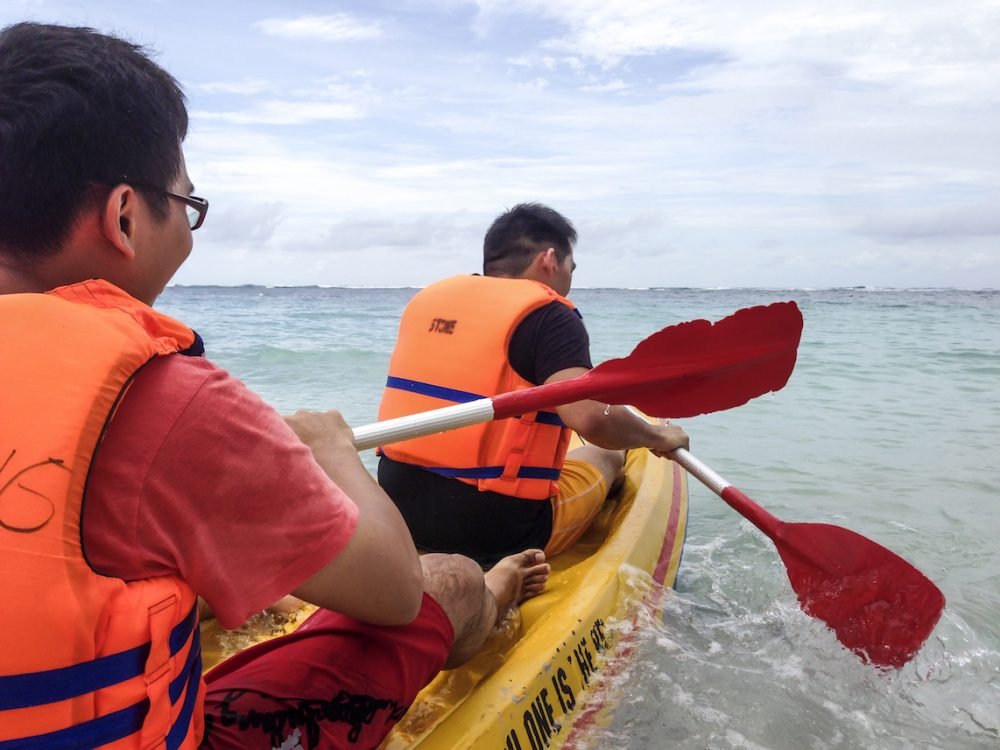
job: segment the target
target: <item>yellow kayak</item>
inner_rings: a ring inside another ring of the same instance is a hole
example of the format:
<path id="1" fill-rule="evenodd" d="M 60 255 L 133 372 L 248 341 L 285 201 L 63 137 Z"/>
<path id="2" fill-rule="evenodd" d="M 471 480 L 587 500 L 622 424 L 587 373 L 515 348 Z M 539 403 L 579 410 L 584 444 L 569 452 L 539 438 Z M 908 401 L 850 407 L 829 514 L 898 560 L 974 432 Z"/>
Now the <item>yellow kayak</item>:
<path id="1" fill-rule="evenodd" d="M 626 481 L 621 491 L 608 501 L 590 530 L 570 550 L 553 558 L 550 581 L 544 593 L 522 604 L 516 618 L 508 620 L 479 656 L 459 669 L 443 671 L 418 696 L 411 708 L 380 746 L 385 750 L 420 747 L 425 750 L 455 750 L 459 748 L 504 748 L 511 750 L 560 747 L 573 733 L 574 725 L 582 728 L 602 715 L 601 694 L 591 688 L 599 672 L 615 669 L 615 660 L 628 658 L 628 648 L 615 647 L 638 598 L 658 595 L 660 587 L 634 586 L 637 569 L 664 587 L 673 586 L 681 556 L 687 521 L 687 474 L 675 463 L 654 457 L 646 450 L 633 450 L 628 453 Z M 293 630 L 312 610 L 260 616 L 239 631 L 220 631 L 211 620 L 202 627 L 202 640 L 206 670 L 220 659 L 255 642 Z"/>

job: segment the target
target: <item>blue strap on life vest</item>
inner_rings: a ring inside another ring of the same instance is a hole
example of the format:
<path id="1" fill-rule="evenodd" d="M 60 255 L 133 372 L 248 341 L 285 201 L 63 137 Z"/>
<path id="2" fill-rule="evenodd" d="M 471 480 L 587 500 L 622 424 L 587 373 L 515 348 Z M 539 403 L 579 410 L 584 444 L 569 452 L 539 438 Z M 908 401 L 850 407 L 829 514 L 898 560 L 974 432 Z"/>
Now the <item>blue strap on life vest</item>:
<path id="1" fill-rule="evenodd" d="M 432 467 L 421 466 L 424 470 L 450 478 L 485 479 L 500 478 L 503 474 L 504 466 L 493 466 L 466 468 Z M 553 481 L 558 481 L 561 473 L 559 469 L 543 467 L 522 466 L 517 473 L 517 478 L 530 479 L 541 479 Z"/>
<path id="2" fill-rule="evenodd" d="M 388 376 L 385 387 L 410 392 L 456 403 L 466 403 L 488 397 L 482 395 L 409 379 Z M 538 411 L 535 422 L 558 427 L 565 427 L 565 423 L 561 419 L 557 413 L 552 412 Z"/>
<path id="3" fill-rule="evenodd" d="M 152 644 L 147 643 L 132 649 L 67 667 L 26 674 L 0 677 L 0 711 L 48 704 L 85 695 L 143 674 Z M 39 735 L 0 742 L 0 750 L 40 750 L 53 748 L 96 747 L 124 738 L 140 730 L 149 708 L 148 698 L 129 707 L 67 728 Z M 167 750 L 176 750 L 187 734 L 196 703 L 201 665 L 200 640 L 197 636 L 197 601 L 184 620 L 174 626 L 169 637 L 170 655 L 175 656 L 194 635 L 185 665 L 169 687 L 171 704 L 175 704 L 186 687 L 185 703 L 167 737 Z"/>
<path id="4" fill-rule="evenodd" d="M 485 396 L 414 380 L 389 376 L 385 387 L 403 390 L 457 403 L 465 403 L 485 398 Z M 446 467 L 424 467 L 426 470 L 445 477 L 468 479 L 492 479 L 502 477 L 504 470 L 504 466 L 490 466 L 466 468 Z M 523 479 L 539 479 L 553 481 L 558 481 L 562 471 L 549 467 L 521 466 L 516 476 Z M 538 411 L 535 418 L 535 422 L 561 428 L 566 426 L 557 413 L 552 412 Z"/>

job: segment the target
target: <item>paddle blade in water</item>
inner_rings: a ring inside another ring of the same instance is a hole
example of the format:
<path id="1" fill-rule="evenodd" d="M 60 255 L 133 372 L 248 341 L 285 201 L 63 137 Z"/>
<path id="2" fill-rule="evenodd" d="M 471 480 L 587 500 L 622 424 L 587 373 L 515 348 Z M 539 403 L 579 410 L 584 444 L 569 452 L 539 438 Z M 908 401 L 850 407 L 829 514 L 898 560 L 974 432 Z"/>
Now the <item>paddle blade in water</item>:
<path id="1" fill-rule="evenodd" d="M 768 536 L 774 543 L 786 567 L 789 579 L 804 611 L 827 624 L 843 644 L 867 661 L 881 667 L 901 667 L 919 650 L 937 622 L 944 607 L 944 597 L 938 588 L 918 570 L 891 551 L 854 532 L 837 526 L 813 523 L 786 523 L 777 518 L 685 449 L 679 448 L 670 455 L 687 471 Z"/>
<path id="2" fill-rule="evenodd" d="M 753 398 L 783 388 L 793 370 L 802 329 L 802 315 L 793 301 L 742 309 L 714 324 L 706 320 L 691 321 L 667 327 L 643 340 L 627 357 L 606 361 L 585 374 L 571 379 L 494 397 L 493 401 L 497 419 L 589 398 L 609 404 L 632 404 L 650 416 L 680 418 L 699 415 L 740 406 Z"/>
<path id="3" fill-rule="evenodd" d="M 850 530 L 832 525 L 812 523 L 780 523 L 771 536 L 787 569 L 789 579 L 804 611 L 828 624 L 842 643 L 867 661 L 881 667 L 901 667 L 915 655 L 934 628 L 944 607 L 944 597 L 940 590 L 915 567 L 886 548 Z"/>

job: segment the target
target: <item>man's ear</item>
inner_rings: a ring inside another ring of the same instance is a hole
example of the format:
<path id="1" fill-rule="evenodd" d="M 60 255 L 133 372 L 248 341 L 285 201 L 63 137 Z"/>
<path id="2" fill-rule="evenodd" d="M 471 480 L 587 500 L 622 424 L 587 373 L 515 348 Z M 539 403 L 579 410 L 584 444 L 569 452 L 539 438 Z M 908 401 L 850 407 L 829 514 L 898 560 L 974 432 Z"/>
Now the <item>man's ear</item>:
<path id="1" fill-rule="evenodd" d="M 134 241 L 137 228 L 138 195 L 134 188 L 126 184 L 120 184 L 112 189 L 104 205 L 101 223 L 102 233 L 118 252 L 122 253 L 126 259 L 131 260 L 135 257 Z"/>
<path id="2" fill-rule="evenodd" d="M 555 249 L 550 247 L 541 254 L 541 263 L 544 270 L 550 274 L 554 274 L 558 268 L 559 264 Z"/>

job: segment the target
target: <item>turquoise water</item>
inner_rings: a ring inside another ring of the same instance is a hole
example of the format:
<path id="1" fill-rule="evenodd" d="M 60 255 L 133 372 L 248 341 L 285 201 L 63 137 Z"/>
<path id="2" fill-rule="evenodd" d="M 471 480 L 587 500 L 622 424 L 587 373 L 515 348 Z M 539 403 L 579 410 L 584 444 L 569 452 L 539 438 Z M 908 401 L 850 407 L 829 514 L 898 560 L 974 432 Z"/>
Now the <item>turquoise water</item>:
<path id="1" fill-rule="evenodd" d="M 918 657 L 898 673 L 881 674 L 845 652 L 822 625 L 801 614 L 772 543 L 693 480 L 689 528 L 677 593 L 668 598 L 663 622 L 650 618 L 638 633 L 639 657 L 610 687 L 616 707 L 610 726 L 593 729 L 586 743 L 599 748 L 1000 748 L 1000 379 L 1000 292 L 935 290 L 661 290 L 575 290 L 572 295 L 589 326 L 595 363 L 628 353 L 639 340 L 665 325 L 697 318 L 717 319 L 745 306 L 794 298 L 804 313 L 805 326 L 796 370 L 785 389 L 739 408 L 684 421 L 696 455 L 783 520 L 834 523 L 851 529 L 900 553 L 939 585 L 949 602 L 941 621 Z M 413 289 L 171 288 L 157 305 L 200 330 L 212 357 L 281 410 L 339 408 L 354 426 L 373 422 L 399 315 Z"/>

